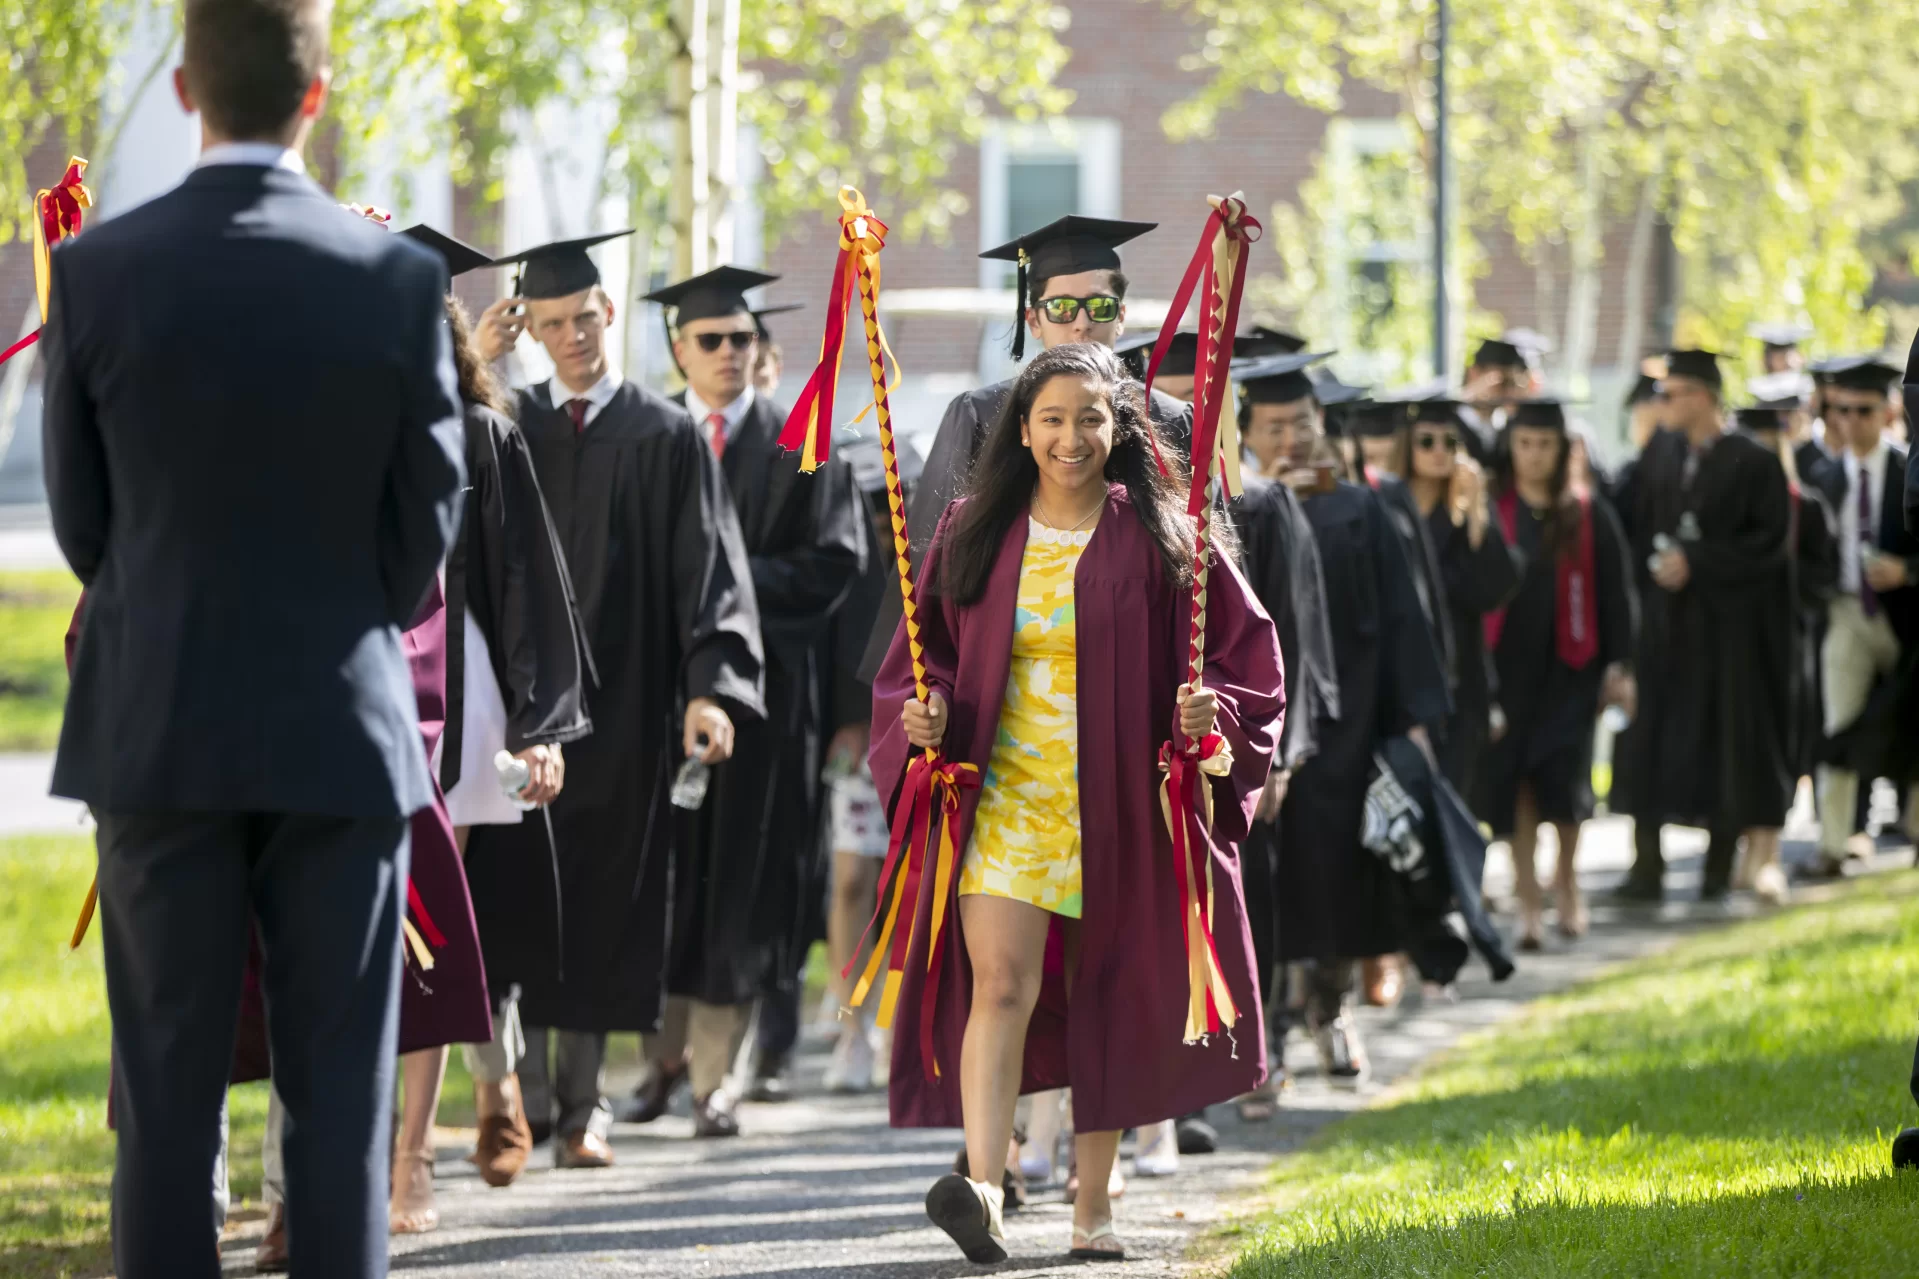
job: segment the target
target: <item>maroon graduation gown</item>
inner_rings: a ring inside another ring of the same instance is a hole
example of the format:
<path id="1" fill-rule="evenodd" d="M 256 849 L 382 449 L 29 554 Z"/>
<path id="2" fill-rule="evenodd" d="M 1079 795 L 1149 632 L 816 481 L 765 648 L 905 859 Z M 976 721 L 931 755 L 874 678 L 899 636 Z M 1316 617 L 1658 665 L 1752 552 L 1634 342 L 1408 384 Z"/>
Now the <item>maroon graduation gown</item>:
<path id="1" fill-rule="evenodd" d="M 1230 557 L 1219 557 L 1211 571 L 1205 683 L 1219 695 L 1219 730 L 1233 747 L 1233 772 L 1216 780 L 1211 852 L 1218 956 L 1242 1020 L 1235 1031 L 1192 1046 L 1181 1042 L 1189 993 L 1176 866 L 1160 807 L 1158 751 L 1176 728 L 1176 691 L 1186 672 L 1189 592 L 1172 579 L 1121 486 L 1115 486 L 1075 576 L 1083 897 L 1080 963 L 1069 1003 L 1059 973 L 1049 972 L 1026 1039 L 1022 1092 L 1071 1086 L 1078 1131 L 1103 1131 L 1147 1124 L 1244 1093 L 1266 1077 L 1265 1037 L 1237 856 L 1280 736 L 1284 703 L 1282 665 L 1275 630 Z M 922 606 L 929 678 L 950 704 L 946 756 L 986 769 L 1004 697 L 1027 521 L 1009 530 L 982 600 L 967 607 L 937 598 Z M 919 1050 L 931 894 L 921 907 L 897 1008 L 890 1093 L 892 1123 L 903 1128 L 960 1126 L 959 1060 L 971 994 L 971 974 L 955 900 L 933 1016 L 940 1077 L 930 1080 Z M 871 766 L 890 808 L 898 795 L 910 753 L 899 715 L 914 686 L 903 627 L 894 639 L 874 685 Z M 964 854 L 980 792 L 964 790 L 956 841 Z M 934 581 L 941 537 L 936 536 L 920 581 Z"/>
<path id="2" fill-rule="evenodd" d="M 435 966 L 423 972 L 410 945 L 405 946 L 398 1048 L 403 1053 L 452 1043 L 485 1042 L 491 1040 L 491 1009 L 474 912 L 463 867 L 437 776 L 434 803 L 411 817 L 411 887 L 407 918 L 427 941 Z M 434 583 L 424 615 L 401 638 L 412 676 L 424 745 L 430 758 L 445 729 L 448 613 L 438 581 Z"/>

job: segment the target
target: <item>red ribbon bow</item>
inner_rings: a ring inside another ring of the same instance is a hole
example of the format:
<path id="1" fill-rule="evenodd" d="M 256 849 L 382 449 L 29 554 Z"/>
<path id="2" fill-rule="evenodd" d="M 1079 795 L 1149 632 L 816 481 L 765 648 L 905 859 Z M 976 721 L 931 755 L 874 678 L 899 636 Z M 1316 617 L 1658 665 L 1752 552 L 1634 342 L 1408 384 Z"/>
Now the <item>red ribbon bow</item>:
<path id="1" fill-rule="evenodd" d="M 873 214 L 859 191 L 845 186 L 838 195 L 841 204 L 839 248 L 829 293 L 820 359 L 789 415 L 779 441 L 781 448 L 801 453 L 800 469 L 812 472 L 829 456 L 833 406 L 846 333 L 847 310 L 856 290 L 862 295 L 862 305 L 867 314 L 869 333 L 877 335 L 876 303 L 879 287 L 879 252 L 883 248 L 888 227 Z M 880 353 L 873 341 L 869 341 L 869 358 L 877 362 Z"/>
<path id="2" fill-rule="evenodd" d="M 83 229 L 84 211 L 92 207 L 92 195 L 82 180 L 88 162 L 84 158 L 71 157 L 63 178 L 51 188 L 39 191 L 35 198 L 34 241 L 34 262 L 36 290 L 43 326 L 47 318 L 50 299 L 50 267 L 52 246 Z M 39 340 L 42 330 L 38 328 L 0 352 L 0 365 Z"/>

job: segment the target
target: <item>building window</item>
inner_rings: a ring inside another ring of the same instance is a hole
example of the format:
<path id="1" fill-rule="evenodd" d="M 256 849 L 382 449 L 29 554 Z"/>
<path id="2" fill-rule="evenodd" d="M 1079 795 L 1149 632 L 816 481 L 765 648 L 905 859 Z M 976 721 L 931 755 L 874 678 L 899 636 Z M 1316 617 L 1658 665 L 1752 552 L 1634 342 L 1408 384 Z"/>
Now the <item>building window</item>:
<path id="1" fill-rule="evenodd" d="M 981 249 L 991 248 L 1070 214 L 1111 218 L 1120 217 L 1120 127 L 1117 121 L 1100 119 L 1065 119 L 1032 126 L 1002 122 L 989 128 L 981 145 Z M 983 288 L 1005 288 L 1014 281 L 1013 264 L 981 260 L 980 283 Z"/>
<path id="2" fill-rule="evenodd" d="M 1341 118 L 1330 123 L 1322 172 L 1327 199 L 1322 210 L 1328 289 L 1323 299 L 1331 329 L 1326 338 L 1344 353 L 1341 371 L 1373 380 L 1392 380 L 1399 375 L 1392 352 L 1404 345 L 1409 332 L 1426 333 L 1429 327 L 1430 269 L 1430 212 L 1425 206 L 1416 151 L 1407 129 L 1398 120 Z"/>

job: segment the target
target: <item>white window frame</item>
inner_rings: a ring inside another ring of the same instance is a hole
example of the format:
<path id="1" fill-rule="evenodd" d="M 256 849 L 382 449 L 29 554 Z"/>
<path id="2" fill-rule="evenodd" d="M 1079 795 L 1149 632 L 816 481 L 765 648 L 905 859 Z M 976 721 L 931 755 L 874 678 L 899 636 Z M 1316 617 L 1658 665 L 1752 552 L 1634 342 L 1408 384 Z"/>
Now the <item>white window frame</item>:
<path id="1" fill-rule="evenodd" d="M 1070 117 L 1029 124 L 1004 120 L 989 122 L 980 146 L 980 247 L 982 251 L 1007 242 L 1017 232 L 1007 226 L 1007 186 L 1010 163 L 1014 158 L 1060 157 L 1078 160 L 1081 212 L 1085 216 L 1117 219 L 1121 214 L 1121 181 L 1122 129 L 1118 120 L 1108 118 Z M 1003 264 L 982 259 L 979 264 L 979 285 L 984 288 L 1005 287 Z"/>
<path id="2" fill-rule="evenodd" d="M 1323 259 L 1333 268 L 1327 279 L 1340 285 L 1325 292 L 1332 346 L 1350 353 L 1343 362 L 1350 375 L 1374 380 L 1382 375 L 1370 353 L 1358 351 L 1345 285 L 1356 265 L 1371 262 L 1429 262 L 1431 226 L 1426 220 L 1413 240 L 1373 244 L 1356 253 L 1349 231 L 1353 209 L 1347 195 L 1357 190 L 1359 161 L 1366 157 L 1399 152 L 1411 153 L 1416 143 L 1405 123 L 1399 119 L 1337 117 L 1329 123 L 1326 139 L 1328 187 L 1331 193 L 1330 207 L 1323 210 Z"/>

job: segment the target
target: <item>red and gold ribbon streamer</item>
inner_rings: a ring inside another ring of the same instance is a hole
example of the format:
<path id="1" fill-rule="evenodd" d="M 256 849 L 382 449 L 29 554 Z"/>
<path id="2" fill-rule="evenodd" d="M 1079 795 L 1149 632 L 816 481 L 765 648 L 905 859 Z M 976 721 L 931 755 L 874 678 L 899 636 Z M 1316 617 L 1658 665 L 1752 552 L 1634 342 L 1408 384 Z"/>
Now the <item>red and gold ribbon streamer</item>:
<path id="1" fill-rule="evenodd" d="M 53 245 L 83 229 L 84 211 L 92 207 L 92 194 L 82 181 L 88 162 L 82 157 L 71 157 L 63 177 L 51 189 L 43 189 L 36 194 L 34 228 L 34 262 L 37 294 L 43 325 L 47 319 L 50 291 L 50 256 Z"/>
<path id="2" fill-rule="evenodd" d="M 53 246 L 83 229 L 84 211 L 92 207 L 93 196 L 82 180 L 88 162 L 82 157 L 71 157 L 62 179 L 52 187 L 38 191 L 34 199 L 33 246 L 36 295 L 43 327 L 49 312 L 51 252 Z M 40 340 L 41 329 L 36 329 L 0 352 L 0 365 Z M 92 913 L 89 905 L 75 934 L 73 945 L 76 949 Z"/>
<path id="3" fill-rule="evenodd" d="M 860 296 L 870 361 L 873 369 L 874 402 L 859 415 L 876 408 L 882 418 L 886 417 L 888 390 L 897 389 L 897 379 L 889 389 L 884 378 L 884 361 L 893 357 L 876 314 L 881 275 L 879 256 L 888 228 L 867 205 L 857 188 L 843 186 L 838 197 L 841 205 L 839 251 L 830 287 L 820 360 L 790 413 L 779 441 L 784 450 L 801 453 L 800 470 L 811 473 L 829 456 L 834 399 L 846 334 L 846 311 L 856 288 Z M 882 426 L 882 440 L 890 439 L 890 426 Z"/>
<path id="4" fill-rule="evenodd" d="M 921 1050 L 928 1078 L 941 1074 L 933 1043 L 933 1020 L 948 922 L 947 908 L 958 872 L 957 824 L 963 793 L 981 784 L 977 765 L 946 760 L 937 750 L 925 750 L 911 760 L 894 816 L 876 912 L 861 940 L 878 935 L 850 1002 L 861 1007 L 886 968 L 875 1021 L 883 1028 L 892 1026 L 923 895 L 930 893 L 927 979 L 922 993 Z M 847 311 L 856 292 L 861 307 L 885 478 L 906 632 L 917 697 L 924 702 L 928 689 L 903 490 L 899 475 L 886 372 L 891 353 L 878 320 L 877 305 L 881 275 L 879 259 L 887 229 L 854 187 L 840 190 L 839 250 L 830 287 L 820 360 L 785 424 L 780 446 L 801 453 L 801 470 L 814 471 L 828 456 L 837 378 L 846 337 Z M 841 976 L 850 976 L 854 965 L 849 962 Z"/>
<path id="5" fill-rule="evenodd" d="M 1193 404 L 1192 462 L 1188 512 L 1196 519 L 1187 683 L 1197 690 L 1203 680 L 1209 572 L 1212 555 L 1212 480 L 1217 473 L 1228 497 L 1242 492 L 1236 419 L 1221 412 L 1229 393 L 1229 368 L 1244 285 L 1248 247 L 1260 237 L 1261 225 L 1248 213 L 1242 194 L 1208 197 L 1211 211 L 1153 350 L 1146 380 L 1148 392 L 1197 288 L 1200 298 Z M 1160 748 L 1162 810 L 1172 841 L 1178 877 L 1189 982 L 1189 999 L 1184 1038 L 1189 1044 L 1235 1024 L 1239 1016 L 1219 963 L 1213 932 L 1214 899 L 1209 839 L 1213 821 L 1212 791 L 1204 778 L 1231 774 L 1231 750 L 1217 732 L 1194 741 L 1181 733 Z"/>
<path id="6" fill-rule="evenodd" d="M 1164 775 L 1160 791 L 1162 813 L 1172 838 L 1189 981 L 1189 1001 L 1182 1039 L 1191 1044 L 1236 1023 L 1239 1013 L 1224 978 L 1214 935 L 1214 885 L 1208 836 L 1213 820 L 1212 792 L 1204 777 L 1229 775 L 1232 765 L 1230 746 L 1215 732 L 1199 740 L 1196 751 L 1178 750 L 1171 741 L 1162 744 L 1159 765 Z"/>

